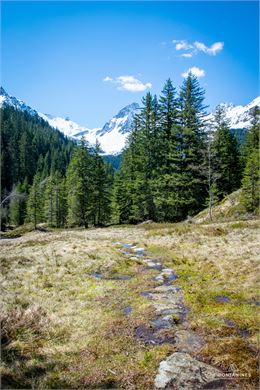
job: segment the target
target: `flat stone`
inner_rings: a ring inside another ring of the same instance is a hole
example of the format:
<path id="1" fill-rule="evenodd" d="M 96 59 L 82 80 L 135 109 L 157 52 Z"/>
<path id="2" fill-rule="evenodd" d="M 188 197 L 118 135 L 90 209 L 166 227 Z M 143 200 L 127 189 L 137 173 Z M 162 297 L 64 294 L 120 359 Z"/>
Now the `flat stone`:
<path id="1" fill-rule="evenodd" d="M 157 281 L 163 283 L 164 282 L 164 278 L 161 274 L 155 277 L 155 281 Z"/>
<path id="2" fill-rule="evenodd" d="M 191 353 L 194 352 L 198 352 L 201 348 L 203 344 L 202 340 L 203 339 L 194 332 L 186 330 L 180 330 L 175 333 L 175 335 L 176 347 L 178 351 L 183 352 Z"/>
<path id="3" fill-rule="evenodd" d="M 136 252 L 144 252 L 144 248 L 140 247 L 141 248 L 135 248 L 133 249 L 135 253 Z"/>
<path id="4" fill-rule="evenodd" d="M 168 328 L 172 329 L 174 325 L 174 322 L 172 318 L 172 315 L 167 315 L 163 317 L 158 317 L 154 320 L 151 323 L 153 327 L 157 330 Z"/>
<path id="5" fill-rule="evenodd" d="M 182 312 L 182 306 L 180 304 L 172 302 L 167 303 L 155 302 L 154 305 L 154 307 L 157 313 L 164 312 L 164 310 L 166 310 L 170 309 L 174 312 L 172 313 L 179 312 L 177 313 Z"/>
<path id="6" fill-rule="evenodd" d="M 223 389 L 223 377 L 221 371 L 192 357 L 187 353 L 175 352 L 165 360 L 161 362 L 155 380 L 155 387 L 158 389 L 165 389 L 188 390 L 215 388 Z M 212 385 L 221 383 L 222 387 L 212 387 Z"/>
<path id="7" fill-rule="evenodd" d="M 170 274 L 174 273 L 172 269 L 168 268 L 164 268 L 163 270 L 162 268 L 162 272 L 166 274 Z"/>
<path id="8" fill-rule="evenodd" d="M 158 301 L 169 301 L 171 298 L 172 297 L 168 295 L 162 292 L 163 293 L 155 293 L 151 292 L 149 295 L 149 297 L 151 300 Z"/>
<path id="9" fill-rule="evenodd" d="M 155 292 L 162 292 L 169 293 L 167 292 L 175 293 L 179 292 L 181 289 L 178 287 L 176 287 L 164 285 L 162 286 L 158 286 L 154 288 Z"/>

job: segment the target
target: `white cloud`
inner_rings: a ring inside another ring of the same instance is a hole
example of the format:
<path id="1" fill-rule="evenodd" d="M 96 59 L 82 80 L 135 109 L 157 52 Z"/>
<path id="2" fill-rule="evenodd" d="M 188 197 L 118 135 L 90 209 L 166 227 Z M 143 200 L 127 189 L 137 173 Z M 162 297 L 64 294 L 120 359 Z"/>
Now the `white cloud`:
<path id="1" fill-rule="evenodd" d="M 119 76 L 114 79 L 108 76 L 103 79 L 103 81 L 108 81 L 113 83 L 118 86 L 117 87 L 118 90 L 123 90 L 133 92 L 141 92 L 152 87 L 152 85 L 150 82 L 146 83 L 141 82 L 141 81 L 134 76 L 130 75 L 122 75 L 124 76 Z"/>
<path id="2" fill-rule="evenodd" d="M 194 53 L 184 53 L 180 55 L 183 57 L 188 58 L 192 58 L 193 54 Z"/>
<path id="3" fill-rule="evenodd" d="M 186 71 L 187 72 L 182 73 L 182 77 L 187 77 L 189 73 L 190 73 L 195 76 L 199 78 L 203 77 L 205 76 L 205 72 L 204 70 L 197 67 L 192 67 L 190 68 Z"/>
<path id="4" fill-rule="evenodd" d="M 187 42 L 188 41 L 182 40 L 178 41 L 174 40 L 173 43 L 175 43 L 175 49 L 179 51 L 180 50 L 188 50 L 193 48 L 194 47 Z"/>
<path id="5" fill-rule="evenodd" d="M 111 76 L 107 76 L 102 80 L 106 82 L 109 81 L 113 81 L 113 78 L 109 77 Z"/>
<path id="6" fill-rule="evenodd" d="M 224 45 L 224 43 L 222 42 L 217 42 L 213 43 L 210 47 L 207 47 L 203 42 L 199 42 L 197 41 L 193 43 L 196 49 L 210 55 L 215 55 L 223 49 Z"/>
<path id="7" fill-rule="evenodd" d="M 218 53 L 222 50 L 224 46 L 224 42 L 216 42 L 214 43 L 210 46 L 205 45 L 205 43 L 197 41 L 190 43 L 185 40 L 175 40 L 171 41 L 175 44 L 175 49 L 178 51 L 189 51 L 186 53 L 181 54 L 182 57 L 191 58 L 191 57 L 199 52 L 202 52 L 206 54 L 215 56 Z"/>

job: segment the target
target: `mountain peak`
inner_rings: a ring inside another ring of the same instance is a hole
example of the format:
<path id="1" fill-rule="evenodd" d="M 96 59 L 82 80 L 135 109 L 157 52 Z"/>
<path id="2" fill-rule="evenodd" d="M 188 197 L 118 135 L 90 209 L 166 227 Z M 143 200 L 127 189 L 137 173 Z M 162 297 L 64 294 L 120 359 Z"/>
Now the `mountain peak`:
<path id="1" fill-rule="evenodd" d="M 74 122 L 68 117 L 63 118 L 47 114 L 43 114 L 38 112 L 27 105 L 23 101 L 11 96 L 10 97 L 3 87 L 0 87 L 0 107 L 5 106 L 11 106 L 17 109 L 28 112 L 29 114 L 34 116 L 36 115 L 42 118 L 49 123 L 52 127 L 57 129 L 66 135 L 75 139 L 79 139 L 83 136 L 90 144 L 94 144 L 98 140 L 101 145 L 101 149 L 107 154 L 113 154 L 120 153 L 125 146 L 127 137 L 132 129 L 133 119 L 136 114 L 140 112 L 140 107 L 138 103 L 134 102 L 124 107 L 101 128 L 90 129 Z M 231 129 L 248 129 L 251 124 L 251 117 L 250 113 L 253 107 L 260 106 L 260 96 L 259 96 L 243 107 L 242 105 L 235 106 L 231 103 L 222 103 L 221 106 L 225 108 L 227 119 L 229 119 Z M 211 123 L 214 124 L 214 111 L 205 117 L 207 123 Z"/>
<path id="2" fill-rule="evenodd" d="M 5 106 L 10 106 L 22 111 L 27 112 L 31 115 L 33 116 L 38 115 L 38 112 L 30 107 L 31 106 L 26 105 L 26 103 L 21 100 L 20 100 L 15 97 L 11 96 L 6 92 L 2 86 L 0 88 L 0 107 Z"/>
<path id="3" fill-rule="evenodd" d="M 130 113 L 139 109 L 140 109 L 140 108 L 139 104 L 134 102 L 135 103 L 132 103 L 126 106 L 120 110 L 116 116 L 118 118 L 122 117 L 128 114 L 129 113 Z"/>
<path id="4" fill-rule="evenodd" d="M 2 86 L 0 88 L 0 96 L 5 96 L 5 97 L 9 96 Z"/>

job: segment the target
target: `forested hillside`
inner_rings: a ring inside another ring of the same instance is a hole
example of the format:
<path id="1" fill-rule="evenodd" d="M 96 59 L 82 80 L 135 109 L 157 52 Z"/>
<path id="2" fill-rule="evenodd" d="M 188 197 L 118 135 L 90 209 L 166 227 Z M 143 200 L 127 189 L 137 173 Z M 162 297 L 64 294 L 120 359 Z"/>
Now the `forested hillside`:
<path id="1" fill-rule="evenodd" d="M 259 204 L 259 107 L 252 109 L 252 125 L 247 134 L 244 144 L 239 148 L 235 137 L 229 127 L 229 123 L 221 106 L 216 110 L 213 127 L 205 123 L 204 91 L 200 86 L 197 78 L 189 74 L 178 92 L 174 87 L 171 80 L 167 80 L 159 98 L 148 93 L 143 99 L 140 114 L 135 115 L 133 128 L 124 151 L 120 169 L 115 174 L 111 165 L 101 157 L 99 144 L 91 148 L 83 139 L 80 145 L 75 144 L 40 118 L 10 107 L 1 108 L 1 190 L 1 207 L 2 225 L 20 225 L 26 222 L 32 222 L 35 228 L 39 223 L 46 223 L 53 227 L 78 226 L 99 226 L 111 223 L 137 223 L 145 220 L 162 221 L 179 221 L 194 215 L 207 206 L 209 210 L 226 196 L 242 186 L 241 199 L 248 211 L 255 212 Z"/>
<path id="2" fill-rule="evenodd" d="M 115 184 L 115 192 L 119 221 L 136 223 L 148 219 L 156 221 L 179 221 L 195 214 L 206 206 L 211 207 L 227 195 L 240 187 L 243 176 L 244 196 L 251 198 L 247 202 L 251 204 L 250 208 L 252 212 L 257 206 L 258 196 L 255 190 L 259 185 L 256 172 L 259 172 L 259 164 L 256 157 L 259 146 L 259 108 L 255 108 L 252 112 L 252 126 L 248 133 L 245 143 L 239 150 L 236 138 L 230 130 L 228 121 L 225 117 L 225 112 L 221 106 L 216 110 L 214 127 L 206 126 L 203 117 L 205 116 L 204 93 L 195 77 L 190 74 L 184 82 L 178 94 L 170 79 L 166 82 L 159 100 L 148 93 L 144 98 L 141 113 L 135 117 L 135 126 L 129 140 L 128 146 L 123 155 L 123 160 L 121 169 L 117 176 Z"/>

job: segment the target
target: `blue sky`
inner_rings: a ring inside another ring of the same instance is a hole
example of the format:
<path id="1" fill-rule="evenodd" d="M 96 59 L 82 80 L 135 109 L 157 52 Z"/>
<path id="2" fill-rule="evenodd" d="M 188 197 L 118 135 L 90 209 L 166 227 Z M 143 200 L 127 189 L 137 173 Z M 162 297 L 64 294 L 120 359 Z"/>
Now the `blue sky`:
<path id="1" fill-rule="evenodd" d="M 206 89 L 206 103 L 213 107 L 220 102 L 227 101 L 237 104 L 246 104 L 259 94 L 258 73 L 258 2 L 240 1 L 144 2 L 51 2 L 17 2 L 7 1 L 2 3 L 2 84 L 8 93 L 25 100 L 28 104 L 42 112 L 70 118 L 83 125 L 90 127 L 100 127 L 122 107 L 135 101 L 140 102 L 142 96 L 148 91 L 159 94 L 166 79 L 170 76 L 177 88 L 182 83 L 185 72 L 191 68 L 199 76 L 201 85 Z"/>

